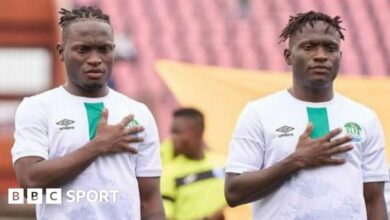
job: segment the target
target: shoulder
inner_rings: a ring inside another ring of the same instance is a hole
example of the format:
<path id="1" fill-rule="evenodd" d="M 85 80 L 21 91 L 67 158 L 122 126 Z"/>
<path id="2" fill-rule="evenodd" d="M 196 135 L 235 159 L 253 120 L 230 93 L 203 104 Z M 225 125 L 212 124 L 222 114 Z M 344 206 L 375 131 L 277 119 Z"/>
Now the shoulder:
<path id="1" fill-rule="evenodd" d="M 29 97 L 25 97 L 22 101 L 17 108 L 15 115 L 15 125 L 17 128 L 24 127 L 28 125 L 32 125 L 37 126 L 37 125 L 45 127 L 48 122 L 52 107 L 60 99 L 58 96 L 58 88 L 55 88 Z"/>
<path id="2" fill-rule="evenodd" d="M 281 91 L 274 93 L 264 97 L 254 100 L 248 102 L 241 112 L 241 118 L 247 118 L 251 120 L 255 119 L 259 119 L 260 114 L 261 115 L 267 115 L 271 114 L 272 116 L 278 109 L 282 110 L 286 104 L 286 99 L 288 99 L 287 92 L 285 91 Z"/>
<path id="3" fill-rule="evenodd" d="M 356 120 L 356 122 L 359 122 L 360 126 L 367 127 L 368 130 L 372 130 L 374 128 L 379 128 L 381 127 L 381 123 L 377 114 L 374 110 L 362 104 L 344 96 L 339 94 L 337 94 L 338 101 L 337 102 L 336 107 L 337 111 L 343 111 L 342 115 L 347 115 L 352 118 Z"/>
<path id="4" fill-rule="evenodd" d="M 289 97 L 287 93 L 287 91 L 283 90 L 278 92 L 277 92 L 255 100 L 250 101 L 247 105 L 247 107 L 254 109 L 261 110 L 272 109 L 281 104 L 285 103 L 286 100 L 290 98 Z"/>
<path id="5" fill-rule="evenodd" d="M 151 116 L 150 110 L 149 109 L 145 104 L 141 102 L 131 98 L 127 96 L 112 89 L 110 89 L 110 93 L 112 93 L 112 98 L 113 98 L 119 102 L 117 103 L 124 103 L 133 111 L 138 115 L 142 115 L 143 117 L 147 117 Z"/>
<path id="6" fill-rule="evenodd" d="M 340 110 L 350 111 L 351 112 L 358 113 L 365 116 L 366 117 L 376 117 L 376 114 L 374 110 L 365 105 L 345 96 L 338 93 L 336 93 L 336 97 L 338 100 Z"/>
<path id="7" fill-rule="evenodd" d="M 141 107 L 146 106 L 143 103 L 129 97 L 124 94 L 121 93 L 112 89 L 110 89 L 110 93 L 113 95 L 110 97 L 120 101 L 125 102 L 129 105 L 131 105 L 135 107 Z"/>
<path id="8" fill-rule="evenodd" d="M 60 87 L 56 87 L 56 88 L 51 89 L 35 95 L 24 98 L 28 100 L 31 102 L 37 102 L 48 101 L 52 99 L 57 98 L 58 99 L 61 94 Z"/>
<path id="9" fill-rule="evenodd" d="M 50 103 L 58 101 L 60 94 L 59 88 L 58 87 L 53 89 L 31 96 L 27 97 L 26 96 L 20 104 L 17 111 L 21 111 L 26 110 L 30 112 L 33 111 L 39 111 L 41 110 L 46 111 L 50 105 Z"/>

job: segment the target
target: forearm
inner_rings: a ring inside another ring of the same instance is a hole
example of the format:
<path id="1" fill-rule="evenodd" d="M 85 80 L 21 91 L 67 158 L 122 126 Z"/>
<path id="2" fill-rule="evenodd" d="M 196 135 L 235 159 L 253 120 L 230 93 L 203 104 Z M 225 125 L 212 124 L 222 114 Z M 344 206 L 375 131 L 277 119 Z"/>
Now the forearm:
<path id="1" fill-rule="evenodd" d="M 367 216 L 367 220 L 386 220 L 388 219 L 385 202 L 384 200 L 377 200 L 379 201 L 369 202 L 371 203 L 366 203 Z"/>
<path id="2" fill-rule="evenodd" d="M 166 220 L 162 201 L 162 197 L 160 191 L 160 181 L 159 177 L 137 177 L 140 192 L 141 212 L 141 220 Z"/>
<path id="3" fill-rule="evenodd" d="M 363 184 L 365 204 L 366 205 L 367 219 L 370 220 L 387 220 L 387 212 L 385 200 L 384 195 L 384 182 L 368 182 Z"/>
<path id="4" fill-rule="evenodd" d="M 154 212 L 150 211 L 150 210 L 148 211 L 144 210 L 143 212 L 142 210 L 142 215 L 141 220 L 164 220 L 166 219 L 163 211 L 161 210 Z"/>
<path id="5" fill-rule="evenodd" d="M 236 206 L 242 204 L 248 203 L 259 199 L 263 197 L 274 190 L 278 186 L 283 183 L 295 173 L 299 171 L 303 167 L 295 159 L 293 155 L 292 155 L 279 162 L 268 168 L 261 170 L 252 172 L 244 173 L 240 175 L 230 175 L 225 183 L 225 193 L 227 201 L 230 206 Z"/>
<path id="6" fill-rule="evenodd" d="M 90 142 L 85 145 L 77 150 L 71 153 L 59 158 L 47 160 L 42 160 L 38 162 L 32 164 L 22 172 L 23 174 L 19 179 L 21 186 L 25 188 L 37 188 L 58 187 L 62 185 L 68 181 L 74 178 L 78 175 L 84 170 L 98 157 L 99 153 L 96 147 L 94 142 Z"/>
<path id="7" fill-rule="evenodd" d="M 155 198 L 146 199 L 142 199 L 141 204 L 141 220 L 165 220 L 165 215 L 161 199 L 161 197 L 159 198 L 155 197 Z"/>

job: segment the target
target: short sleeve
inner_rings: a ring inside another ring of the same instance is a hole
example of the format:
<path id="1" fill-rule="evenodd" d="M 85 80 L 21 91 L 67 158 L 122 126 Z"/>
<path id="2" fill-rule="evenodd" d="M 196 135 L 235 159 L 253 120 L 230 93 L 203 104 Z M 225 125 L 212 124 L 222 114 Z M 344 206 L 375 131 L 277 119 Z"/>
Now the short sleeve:
<path id="1" fill-rule="evenodd" d="M 136 177 L 159 177 L 161 174 L 161 168 L 160 149 L 159 136 L 156 124 L 152 114 L 147 107 L 143 105 L 142 110 L 145 118 L 144 122 L 145 134 L 144 141 L 140 145 L 136 159 Z"/>
<path id="2" fill-rule="evenodd" d="M 264 150 L 263 146 L 264 140 L 262 127 L 259 114 L 256 110 L 254 103 L 248 103 L 240 115 L 234 131 L 230 145 L 229 153 L 226 168 L 226 173 L 240 173 L 253 171 L 260 170 L 262 167 L 264 156 Z"/>
<path id="3" fill-rule="evenodd" d="M 382 128 L 380 122 L 375 114 L 373 118 L 369 123 L 367 127 L 366 134 L 366 138 L 363 143 L 363 155 L 362 159 L 363 181 L 366 182 L 374 182 L 389 181 L 389 173 L 388 168 L 386 162 L 384 137 Z"/>
<path id="4" fill-rule="evenodd" d="M 13 164 L 19 159 L 23 157 L 32 156 L 36 156 L 48 159 L 49 148 L 48 125 L 48 121 L 47 114 L 44 109 L 43 103 L 36 99 L 32 98 L 25 98 L 18 107 L 15 117 L 15 130 L 14 137 L 15 141 L 11 151 Z"/>

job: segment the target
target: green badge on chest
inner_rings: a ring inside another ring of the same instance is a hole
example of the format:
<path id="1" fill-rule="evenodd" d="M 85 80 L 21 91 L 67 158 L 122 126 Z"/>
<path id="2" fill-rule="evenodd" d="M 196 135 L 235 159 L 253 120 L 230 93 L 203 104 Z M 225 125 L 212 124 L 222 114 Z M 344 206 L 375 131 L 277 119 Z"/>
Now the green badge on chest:
<path id="1" fill-rule="evenodd" d="M 104 103 L 84 103 L 84 105 L 86 109 L 88 119 L 89 129 L 89 139 L 91 140 L 95 137 L 98 123 L 101 117 L 102 112 L 104 108 Z"/>
<path id="2" fill-rule="evenodd" d="M 327 109 L 325 108 L 315 108 L 307 107 L 307 113 L 309 122 L 311 122 L 313 126 L 313 130 L 311 134 L 311 138 L 319 138 L 325 136 L 329 131 L 329 122 L 328 118 Z"/>

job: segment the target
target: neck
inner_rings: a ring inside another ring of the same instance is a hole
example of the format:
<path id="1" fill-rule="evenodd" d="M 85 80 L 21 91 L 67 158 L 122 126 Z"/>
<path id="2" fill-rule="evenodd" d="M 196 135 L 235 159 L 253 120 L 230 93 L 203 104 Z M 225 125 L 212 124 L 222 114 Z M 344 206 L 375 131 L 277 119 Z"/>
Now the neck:
<path id="1" fill-rule="evenodd" d="M 70 94 L 77 96 L 92 98 L 97 98 L 106 96 L 108 93 L 108 87 L 105 85 L 99 88 L 94 88 L 88 89 L 82 88 L 71 83 L 66 82 L 63 86 Z"/>
<path id="2" fill-rule="evenodd" d="M 296 98 L 303 101 L 312 102 L 324 102 L 329 101 L 333 98 L 334 94 L 333 90 L 333 86 L 332 86 L 325 88 L 307 88 L 294 86 L 288 89 L 288 91 Z"/>
<path id="3" fill-rule="evenodd" d="M 186 155 L 187 158 L 194 160 L 202 160 L 204 157 L 204 153 L 202 152 L 198 152 L 198 153 L 191 155 Z"/>

